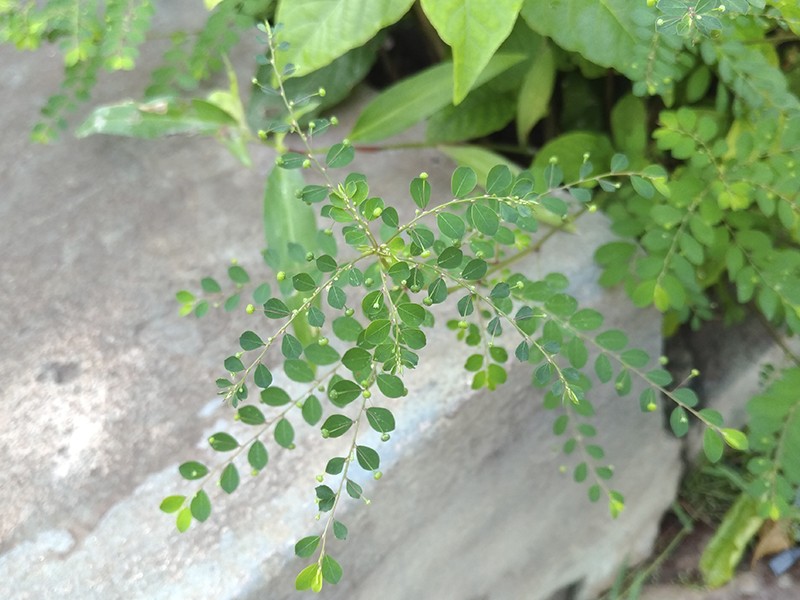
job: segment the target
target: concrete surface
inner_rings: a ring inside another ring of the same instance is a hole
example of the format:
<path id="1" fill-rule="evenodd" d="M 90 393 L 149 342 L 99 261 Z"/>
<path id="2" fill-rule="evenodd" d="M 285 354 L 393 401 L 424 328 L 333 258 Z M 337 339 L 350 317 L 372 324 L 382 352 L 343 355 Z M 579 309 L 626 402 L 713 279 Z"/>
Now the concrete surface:
<path id="1" fill-rule="evenodd" d="M 315 531 L 314 477 L 336 450 L 336 441 L 309 443 L 311 431 L 299 428 L 298 449 L 291 454 L 271 449 L 270 468 L 227 499 L 216 493 L 211 521 L 180 536 L 157 507 L 163 495 L 194 490 L 179 480 L 175 465 L 190 458 L 211 456 L 204 441 L 210 433 L 229 426 L 229 412 L 219 407 L 212 384 L 242 330 L 255 327 L 245 314 L 211 316 L 201 321 L 178 318 L 173 293 L 210 273 L 222 279 L 229 258 L 255 267 L 262 244 L 260 207 L 263 178 L 274 156 L 257 151 L 253 170 L 245 170 L 209 139 L 174 138 L 152 142 L 99 137 L 38 148 L 26 140 L 36 110 L 61 78 L 58 60 L 0 49 L 2 97 L 11 98 L 0 115 L 0 177 L 3 189 L 0 205 L 0 325 L 7 336 L 0 348 L 3 411 L 0 415 L 0 484 L 5 504 L 0 516 L 0 595 L 5 598 L 295 598 L 292 581 L 303 562 L 291 557 L 294 541 Z M 625 493 L 629 508 L 615 523 L 557 468 L 565 461 L 550 430 L 554 415 L 542 411 L 525 369 L 514 368 L 509 383 L 494 395 L 469 393 L 460 355 L 447 331 L 433 339 L 407 399 L 395 406 L 400 428 L 382 451 L 384 480 L 364 483 L 371 507 L 352 502 L 342 517 L 351 529 L 350 541 L 334 549 L 347 574 L 339 587 L 326 589 L 326 598 L 537 599 L 570 589 L 587 598 L 611 580 L 624 559 L 634 562 L 648 555 L 661 513 L 670 504 L 680 472 L 679 444 L 663 432 L 657 419 L 639 413 L 635 396 L 621 400 L 607 390 L 595 396 L 598 430 L 617 475 L 613 484 Z M 584 222 L 581 237 L 565 236 L 523 265 L 531 274 L 560 269 L 573 277 L 575 294 L 608 313 L 607 326 L 627 326 L 635 343 L 656 355 L 661 349 L 656 315 L 632 310 L 623 296 L 596 288 L 590 258 L 596 244 L 609 238 L 603 221 Z M 435 189 L 447 189 L 451 164 L 434 151 L 366 153 L 354 167 L 368 174 L 377 190 L 405 199 L 408 181 L 421 170 L 429 171 Z M 137 95 L 146 80 L 124 75 L 105 78 L 96 97 L 101 101 Z"/>

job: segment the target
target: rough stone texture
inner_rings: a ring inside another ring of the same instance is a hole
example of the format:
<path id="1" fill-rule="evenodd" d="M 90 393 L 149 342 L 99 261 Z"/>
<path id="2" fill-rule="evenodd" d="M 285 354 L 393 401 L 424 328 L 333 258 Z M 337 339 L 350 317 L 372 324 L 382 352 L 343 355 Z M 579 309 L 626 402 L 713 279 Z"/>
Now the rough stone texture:
<path id="1" fill-rule="evenodd" d="M 234 498 L 217 500 L 211 521 L 180 536 L 157 507 L 164 494 L 194 491 L 179 481 L 174 465 L 195 456 L 210 458 L 204 439 L 229 423 L 210 386 L 241 331 L 254 323 L 243 314 L 178 320 L 172 294 L 208 272 L 224 278 L 225 260 L 236 257 L 245 265 L 259 265 L 261 185 L 273 155 L 256 152 L 254 169 L 246 171 L 210 140 L 176 138 L 152 142 L 98 137 L 41 148 L 26 142 L 34 111 L 56 87 L 60 76 L 58 61 L 1 48 L 0 59 L 8 74 L 0 82 L 3 98 L 12 98 L 1 115 L 0 172 L 4 190 L 0 211 L 0 324 L 8 335 L 0 350 L 3 410 L 0 416 L 0 482 L 5 504 L 0 516 L 0 595 L 9 598 L 294 598 L 292 579 L 302 563 L 291 557 L 293 541 L 314 531 L 313 477 L 345 443 L 310 441 L 311 431 L 299 428 L 298 450 L 290 454 L 273 450 L 270 467 L 256 479 L 244 481 Z M 619 400 L 608 390 L 596 393 L 597 426 L 629 508 L 615 523 L 556 467 L 566 461 L 550 431 L 553 415 L 542 411 L 540 398 L 528 385 L 529 371 L 515 367 L 507 385 L 494 395 L 470 393 L 462 366 L 465 355 L 446 331 L 433 338 L 422 367 L 410 381 L 411 395 L 395 408 L 401 428 L 382 449 L 385 477 L 379 484 L 365 481 L 371 507 L 350 503 L 342 517 L 351 528 L 351 540 L 334 550 L 348 574 L 329 598 L 465 598 L 469 599 L 544 598 L 570 585 L 586 598 L 609 581 L 625 557 L 632 563 L 648 555 L 660 515 L 673 497 L 680 469 L 678 444 L 661 430 L 658 420 L 639 413 L 635 396 Z M 607 325 L 625 326 L 636 345 L 659 354 L 658 318 L 653 312 L 635 312 L 621 295 L 598 290 L 589 256 L 607 235 L 603 219 L 584 220 L 581 236 L 561 236 L 523 266 L 530 274 L 561 270 L 573 278 L 575 294 L 608 314 Z M 446 190 L 450 163 L 433 151 L 364 154 L 356 167 L 369 175 L 377 192 L 405 197 L 409 179 L 424 168 L 437 188 Z M 101 100 L 137 95 L 144 80 L 107 76 L 97 96 Z M 175 19 L 188 13 L 175 4 Z"/>

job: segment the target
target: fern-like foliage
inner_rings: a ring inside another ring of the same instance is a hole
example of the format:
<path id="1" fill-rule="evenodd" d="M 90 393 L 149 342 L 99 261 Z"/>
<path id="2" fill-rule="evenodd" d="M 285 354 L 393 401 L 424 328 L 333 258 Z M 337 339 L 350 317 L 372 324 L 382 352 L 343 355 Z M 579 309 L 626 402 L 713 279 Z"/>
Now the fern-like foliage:
<path id="1" fill-rule="evenodd" d="M 754 477 L 747 490 L 758 502 L 761 517 L 777 520 L 788 517 L 800 518 L 800 511 L 795 503 L 796 490 L 800 487 L 800 396 L 800 367 L 795 367 L 786 370 L 762 393 L 752 399 L 748 405 L 751 448 L 755 456 L 749 460 L 747 468 Z"/>

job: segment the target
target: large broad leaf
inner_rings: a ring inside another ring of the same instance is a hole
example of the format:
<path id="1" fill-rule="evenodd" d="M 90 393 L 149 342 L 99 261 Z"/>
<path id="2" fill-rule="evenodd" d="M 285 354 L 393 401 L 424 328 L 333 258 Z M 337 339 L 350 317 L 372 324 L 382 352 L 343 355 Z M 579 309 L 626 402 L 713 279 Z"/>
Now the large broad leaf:
<path id="1" fill-rule="evenodd" d="M 378 35 L 366 44 L 352 50 L 341 56 L 328 65 L 306 76 L 292 78 L 283 83 L 287 97 L 291 100 L 296 100 L 316 91 L 320 88 L 324 88 L 326 93 L 324 97 L 316 97 L 314 109 L 303 115 L 302 124 L 345 99 L 356 85 L 367 75 L 377 56 L 377 51 L 383 39 L 383 35 Z M 286 109 L 283 99 L 276 93 L 266 93 L 255 87 L 248 108 L 248 118 L 254 130 L 263 129 L 275 118 L 286 115 Z M 257 77 L 260 82 L 269 82 L 273 74 L 272 65 L 264 65 L 259 68 Z"/>
<path id="2" fill-rule="evenodd" d="M 281 0 L 277 11 L 276 22 L 283 27 L 277 34 L 278 42 L 288 42 L 288 49 L 277 54 L 278 67 L 282 69 L 286 64 L 295 64 L 294 76 L 305 75 L 325 66 L 352 49 L 364 45 L 383 28 L 398 21 L 411 7 L 413 0 Z"/>
<path id="3" fill-rule="evenodd" d="M 748 544 L 758 531 L 764 521 L 763 517 L 758 516 L 757 502 L 746 493 L 742 493 L 724 517 L 722 522 L 704 550 L 699 563 L 700 570 L 707 585 L 713 588 L 719 587 L 731 580 Z"/>
<path id="4" fill-rule="evenodd" d="M 538 51 L 532 60 L 528 71 L 523 81 L 517 100 L 517 134 L 520 145 L 525 145 L 528 136 L 533 128 L 543 117 L 547 115 L 555 81 L 556 69 L 554 53 L 546 39 L 542 39 Z"/>
<path id="5" fill-rule="evenodd" d="M 288 266 L 288 244 L 291 242 L 300 244 L 306 247 L 314 243 L 316 236 L 316 224 L 313 209 L 299 200 L 295 193 L 306 185 L 299 170 L 291 170 L 274 167 L 266 181 L 263 210 L 264 232 L 268 248 L 276 253 L 277 257 L 276 263 L 280 269 Z"/>
<path id="6" fill-rule="evenodd" d="M 478 77 L 502 43 L 511 32 L 522 4 L 522 0 L 421 0 L 421 5 L 426 15 L 441 37 L 453 50 L 454 70 L 453 103 L 458 105 L 476 84 Z"/>
<path id="7" fill-rule="evenodd" d="M 632 59 L 636 54 L 635 50 L 639 40 L 636 31 L 637 27 L 633 19 L 633 3 L 629 0 L 574 0 L 554 2 L 544 0 L 526 0 L 520 13 L 527 23 L 534 31 L 551 38 L 562 48 L 577 52 L 595 64 L 616 69 L 630 78 L 636 77 Z"/>
<path id="8" fill-rule="evenodd" d="M 98 107 L 76 131 L 76 137 L 85 137 L 95 134 L 105 134 L 152 139 L 169 135 L 182 134 L 213 134 L 225 126 L 237 125 L 237 119 L 211 102 L 198 99 L 189 101 L 164 99 L 143 103 L 128 101 L 115 105 Z"/>
<path id="9" fill-rule="evenodd" d="M 414 76 L 407 78 L 384 91 L 369 103 L 362 112 L 349 136 L 350 140 L 357 140 L 362 142 L 379 140 L 401 132 L 432 115 L 451 103 L 453 79 L 453 63 L 447 62 L 430 68 Z M 515 64 L 524 59 L 524 55 L 510 54 L 498 54 L 493 57 L 478 78 L 477 86 L 499 75 Z"/>
<path id="10" fill-rule="evenodd" d="M 514 118 L 516 107 L 515 93 L 498 93 L 487 84 L 472 91 L 461 104 L 448 106 L 433 115 L 428 123 L 426 137 L 429 142 L 458 142 L 485 136 L 503 128 Z"/>

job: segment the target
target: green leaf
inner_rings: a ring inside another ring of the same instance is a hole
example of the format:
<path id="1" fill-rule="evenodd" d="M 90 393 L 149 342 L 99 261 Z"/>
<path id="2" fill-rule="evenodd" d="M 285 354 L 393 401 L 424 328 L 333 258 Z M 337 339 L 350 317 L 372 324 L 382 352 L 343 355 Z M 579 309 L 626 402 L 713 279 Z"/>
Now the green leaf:
<path id="1" fill-rule="evenodd" d="M 234 373 L 244 371 L 245 368 L 242 362 L 237 356 L 231 356 L 225 359 L 224 364 L 225 369 L 229 371 Z"/>
<path id="2" fill-rule="evenodd" d="M 362 488 L 356 483 L 351 480 L 348 480 L 346 486 L 346 491 L 352 498 L 357 499 L 361 498 L 362 492 Z"/>
<path id="3" fill-rule="evenodd" d="M 387 433 L 393 431 L 395 428 L 395 419 L 391 412 L 387 409 L 379 407 L 371 407 L 366 410 L 367 419 L 371 427 L 376 431 L 383 433 Z"/>
<path id="4" fill-rule="evenodd" d="M 287 359 L 284 364 L 284 371 L 287 377 L 293 381 L 304 383 L 308 383 L 314 381 L 315 376 L 314 371 L 306 361 L 297 359 Z"/>
<path id="5" fill-rule="evenodd" d="M 270 298 L 271 290 L 269 284 L 263 283 L 256 288 L 253 292 L 253 299 L 256 304 L 262 305 Z"/>
<path id="6" fill-rule="evenodd" d="M 380 465 L 380 458 L 377 452 L 373 449 L 369 447 L 361 445 L 356 446 L 356 457 L 359 464 L 364 470 L 371 471 L 377 470 Z"/>
<path id="7" fill-rule="evenodd" d="M 491 168 L 487 175 L 486 182 L 486 193 L 490 195 L 499 196 L 506 196 L 511 190 L 513 183 L 514 175 L 509 167 L 505 164 L 497 164 Z"/>
<path id="8" fill-rule="evenodd" d="M 228 274 L 231 280 L 238 284 L 245 284 L 249 282 L 250 278 L 246 271 L 240 266 L 236 265 L 229 267 Z"/>
<path id="9" fill-rule="evenodd" d="M 459 249 L 452 246 L 449 246 L 445 248 L 437 259 L 437 265 L 444 269 L 452 269 L 460 267 L 463 259 L 463 252 Z"/>
<path id="10" fill-rule="evenodd" d="M 469 93 L 463 102 L 457 105 L 449 105 L 434 114 L 428 121 L 426 132 L 426 140 L 430 143 L 455 143 L 482 137 L 501 130 L 513 120 L 516 107 L 516 94 L 512 91 L 500 91 L 492 84 L 485 84 Z"/>
<path id="11" fill-rule="evenodd" d="M 163 499 L 160 505 L 160 510 L 166 513 L 172 513 L 176 512 L 181 509 L 185 500 L 186 496 L 176 495 L 172 495 L 174 496 L 169 496 Z"/>
<path id="12" fill-rule="evenodd" d="M 369 344 L 375 346 L 379 345 L 387 339 L 391 330 L 391 321 L 387 319 L 379 319 L 372 322 L 367 328 L 364 334 L 364 340 Z"/>
<path id="13" fill-rule="evenodd" d="M 634 20 L 635 11 L 628 0 L 573 0 L 555 3 L 536 0 L 527 0 L 520 13 L 530 28 L 537 32 L 554 40 L 561 48 L 579 53 L 592 63 L 606 67 L 613 67 L 631 79 L 636 79 L 637 70 L 632 65 L 638 44 L 642 43 L 636 33 L 637 26 Z"/>
<path id="14" fill-rule="evenodd" d="M 488 207 L 481 204 L 472 204 L 468 210 L 468 217 L 478 231 L 488 236 L 494 236 L 497 232 L 499 228 L 499 218 L 496 212 Z"/>
<path id="15" fill-rule="evenodd" d="M 319 328 L 323 326 L 325 321 L 325 316 L 323 312 L 319 309 L 314 306 L 310 306 L 308 310 L 307 315 L 308 324 L 313 327 L 317 327 Z"/>
<path id="16" fill-rule="evenodd" d="M 326 163 L 329 168 L 340 168 L 348 165 L 353 159 L 355 155 L 355 152 L 351 144 L 337 143 L 330 148 L 326 156 Z"/>
<path id="17" fill-rule="evenodd" d="M 328 292 L 327 299 L 329 305 L 333 308 L 340 309 L 344 308 L 347 299 L 346 294 L 341 288 L 335 286 L 331 286 Z"/>
<path id="18" fill-rule="evenodd" d="M 610 362 L 608 358 L 605 354 L 600 354 L 595 361 L 594 368 L 598 378 L 602 383 L 607 383 L 613 376 L 613 370 Z"/>
<path id="19" fill-rule="evenodd" d="M 236 449 L 239 445 L 236 439 L 232 436 L 223 432 L 218 432 L 210 436 L 208 440 L 210 445 L 215 451 L 222 452 L 227 452 Z"/>
<path id="20" fill-rule="evenodd" d="M 322 432 L 328 432 L 326 437 L 335 438 L 340 437 L 346 433 L 353 424 L 353 420 L 344 415 L 337 414 L 329 417 L 323 424 L 321 428 Z"/>
<path id="21" fill-rule="evenodd" d="M 185 507 L 177 514 L 176 525 L 178 531 L 182 533 L 189 529 L 191 523 L 192 517 L 191 511 L 189 507 Z"/>
<path id="22" fill-rule="evenodd" d="M 210 277 L 206 277 L 201 280 L 201 286 L 204 292 L 209 293 L 216 293 L 221 292 L 221 288 L 218 282 L 214 279 Z"/>
<path id="23" fill-rule="evenodd" d="M 427 180 L 427 178 L 415 177 L 410 184 L 410 194 L 414 202 L 420 209 L 424 210 L 427 206 L 430 200 L 431 190 L 430 184 Z"/>
<path id="24" fill-rule="evenodd" d="M 306 558 L 314 554 L 318 545 L 320 540 L 320 536 L 307 536 L 298 541 L 295 545 L 294 551 L 296 556 L 303 558 Z"/>
<path id="25" fill-rule="evenodd" d="M 451 187 L 452 195 L 456 198 L 465 198 L 474 190 L 477 185 L 477 176 L 473 170 L 469 167 L 463 166 L 459 166 L 454 170 L 451 180 Z"/>
<path id="26" fill-rule="evenodd" d="M 291 402 L 291 398 L 287 392 L 281 388 L 275 387 L 270 387 L 263 390 L 260 395 L 261 401 L 269 406 L 283 406 Z"/>
<path id="27" fill-rule="evenodd" d="M 398 21 L 409 9 L 414 0 L 327 0 L 322 6 L 318 0 L 294 0 L 279 3 L 274 22 L 284 26 L 277 34 L 278 41 L 287 43 L 286 50 L 277 53 L 279 70 L 290 64 L 295 65 L 294 76 L 299 77 L 313 72 L 327 65 L 350 50 L 364 45 L 382 29 Z"/>
<path id="28" fill-rule="evenodd" d="M 376 379 L 376 382 L 381 392 L 388 398 L 397 398 L 402 397 L 405 393 L 405 387 L 401 379 L 395 375 L 387 374 L 379 374 Z"/>
<path id="29" fill-rule="evenodd" d="M 580 331 L 587 331 L 599 328 L 603 323 L 603 318 L 602 314 L 595 310 L 591 309 L 581 309 L 573 314 L 570 318 L 569 323 L 571 326 Z"/>
<path id="30" fill-rule="evenodd" d="M 329 255 L 326 254 L 321 256 L 316 259 L 316 265 L 319 271 L 326 273 L 335 271 L 338 265 L 335 259 Z"/>
<path id="31" fill-rule="evenodd" d="M 248 452 L 247 459 L 251 467 L 257 471 L 263 470 L 266 466 L 268 462 L 268 453 L 266 448 L 260 440 L 255 440 L 252 444 Z"/>
<path id="32" fill-rule="evenodd" d="M 628 339 L 624 332 L 617 330 L 608 330 L 597 335 L 595 339 L 598 345 L 607 350 L 614 351 L 619 351 L 625 348 L 628 342 Z"/>
<path id="33" fill-rule="evenodd" d="M 287 419 L 283 418 L 277 423 L 274 433 L 274 437 L 277 444 L 285 448 L 290 449 L 293 444 L 294 436 L 294 430 L 290 422 Z"/>
<path id="34" fill-rule="evenodd" d="M 343 541 L 347 539 L 348 535 L 348 530 L 346 526 L 338 520 L 333 520 L 333 528 L 334 536 L 338 539 Z"/>
<path id="35" fill-rule="evenodd" d="M 304 401 L 302 409 L 302 414 L 303 418 L 309 425 L 314 426 L 321 419 L 323 411 L 322 406 L 318 399 L 313 394 Z"/>
<path id="36" fill-rule="evenodd" d="M 679 406 L 674 408 L 670 416 L 670 425 L 676 437 L 682 437 L 688 433 L 689 427 L 689 422 L 687 414 L 684 408 Z"/>
<path id="37" fill-rule="evenodd" d="M 704 550 L 699 562 L 700 570 L 707 585 L 713 588 L 720 587 L 732 579 L 736 569 L 749 543 L 763 524 L 764 518 L 758 516 L 758 502 L 746 493 L 742 493 L 728 511 Z"/>
<path id="38" fill-rule="evenodd" d="M 722 457 L 724 449 L 724 445 L 720 435 L 716 431 L 709 427 L 704 430 L 703 439 L 703 448 L 706 458 L 712 463 L 718 462 Z"/>
<path id="39" fill-rule="evenodd" d="M 289 359 L 297 359 L 302 355 L 303 349 L 302 343 L 295 337 L 289 333 L 285 333 L 282 341 L 281 350 L 284 356 Z"/>
<path id="40" fill-rule="evenodd" d="M 351 140 L 366 142 L 376 141 L 404 131 L 413 125 L 429 117 L 439 110 L 450 104 L 452 96 L 453 63 L 445 62 L 402 80 L 381 93 L 364 108 L 349 136 Z M 478 85 L 499 75 L 523 59 L 524 55 L 496 54 L 474 83 Z"/>
<path id="41" fill-rule="evenodd" d="M 322 588 L 322 572 L 319 564 L 315 562 L 302 569 L 296 578 L 295 585 L 297 591 L 303 591 L 311 589 L 312 591 L 319 592 Z"/>
<path id="42" fill-rule="evenodd" d="M 215 134 L 225 128 L 237 125 L 236 119 L 228 113 L 211 103 L 200 99 L 185 100 L 171 99 L 159 99 L 149 103 L 141 103 L 126 101 L 119 104 L 98 107 L 92 113 L 75 131 L 75 136 L 81 138 L 96 134 L 102 134 L 151 139 L 180 134 Z"/>
<path id="43" fill-rule="evenodd" d="M 304 350 L 305 358 L 311 363 L 315 365 L 332 365 L 340 360 L 339 354 L 335 349 L 329 345 L 321 345 L 318 343 L 311 343 Z"/>
<path id="44" fill-rule="evenodd" d="M 398 315 L 403 323 L 411 327 L 416 327 L 420 325 L 424 322 L 426 313 L 425 309 L 420 305 L 409 302 L 404 302 L 406 303 L 397 304 L 396 308 Z"/>
<path id="45" fill-rule="evenodd" d="M 224 491 L 229 494 L 233 493 L 237 488 L 240 482 L 238 470 L 233 463 L 229 463 L 222 472 L 220 478 L 220 485 L 223 490 Z"/>
<path id="46" fill-rule="evenodd" d="M 263 227 L 267 247 L 276 254 L 275 268 L 289 269 L 290 263 L 288 255 L 289 243 L 302 244 L 314 239 L 317 230 L 315 214 L 313 208 L 297 200 L 296 192 L 305 186 L 301 171 L 273 168 L 266 181 L 263 206 Z M 272 316 L 267 312 L 269 318 L 280 318 L 289 314 L 288 312 L 279 316 Z"/>
<path id="47" fill-rule="evenodd" d="M 330 390 L 329 397 L 332 403 L 339 407 L 343 407 L 356 399 L 362 392 L 362 388 L 356 383 L 352 381 L 342 379 L 333 384 Z"/>
<path id="48" fill-rule="evenodd" d="M 745 434 L 738 430 L 725 428 L 721 430 L 722 437 L 727 445 L 736 450 L 743 451 L 748 450 L 749 446 L 748 440 Z"/>
<path id="49" fill-rule="evenodd" d="M 510 34 L 524 0 L 474 0 L 468 3 L 461 0 L 422 0 L 421 5 L 427 17 L 443 41 L 452 48 L 454 60 L 453 93 L 453 103 L 458 104 L 465 98 L 470 89 L 478 85 L 479 76 L 495 54 L 502 43 Z"/>
<path id="50" fill-rule="evenodd" d="M 343 470 L 345 463 L 345 459 L 342 457 L 335 457 L 330 459 L 329 460 L 325 468 L 325 472 L 332 475 L 336 475 L 340 474 Z"/>
<path id="51" fill-rule="evenodd" d="M 299 273 L 292 278 L 292 282 L 294 289 L 302 293 L 315 291 L 317 286 L 313 278 L 307 273 Z"/>
<path id="52" fill-rule="evenodd" d="M 201 463 L 194 461 L 189 461 L 179 465 L 179 472 L 184 479 L 191 480 L 200 479 L 209 473 L 208 468 Z"/>
<path id="53" fill-rule="evenodd" d="M 337 561 L 334 560 L 331 556 L 326 554 L 322 559 L 321 568 L 324 579 L 327 582 L 335 585 L 340 581 L 343 574 L 343 570 Z"/>
<path id="54" fill-rule="evenodd" d="M 522 83 L 517 100 L 517 138 L 520 144 L 524 145 L 532 129 L 548 112 L 555 81 L 556 70 L 555 57 L 550 45 L 546 39 L 542 39 L 538 49 L 531 61 Z"/>
<path id="55" fill-rule="evenodd" d="M 264 343 L 258 335 L 251 331 L 245 331 L 240 337 L 239 342 L 242 349 L 246 351 L 254 350 L 264 346 Z"/>
<path id="56" fill-rule="evenodd" d="M 264 304 L 264 312 L 267 317 L 273 319 L 279 319 L 291 315 L 291 311 L 284 302 L 276 298 L 271 298 Z"/>
<path id="57" fill-rule="evenodd" d="M 480 259 L 471 259 L 465 266 L 461 274 L 462 278 L 468 281 L 473 281 L 481 279 L 486 273 L 488 269 L 488 264 L 484 261 Z"/>
<path id="58" fill-rule="evenodd" d="M 237 414 L 241 422 L 248 425 L 259 425 L 265 423 L 265 418 L 260 409 L 255 406 L 250 405 L 246 405 L 238 408 Z"/>

